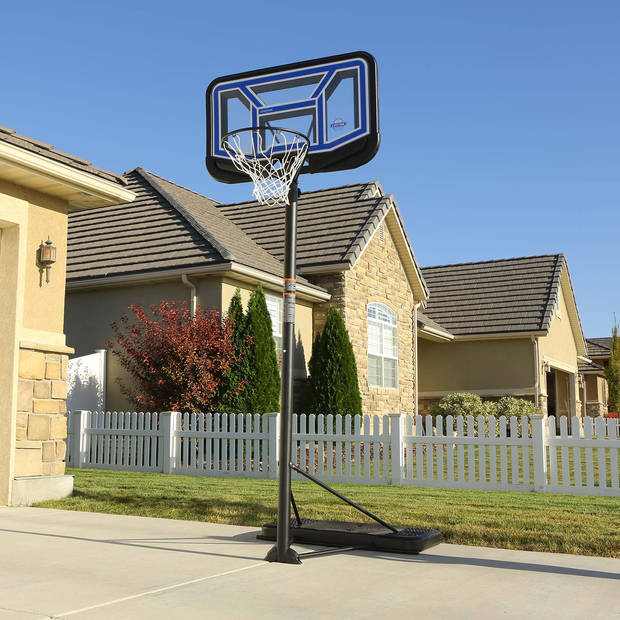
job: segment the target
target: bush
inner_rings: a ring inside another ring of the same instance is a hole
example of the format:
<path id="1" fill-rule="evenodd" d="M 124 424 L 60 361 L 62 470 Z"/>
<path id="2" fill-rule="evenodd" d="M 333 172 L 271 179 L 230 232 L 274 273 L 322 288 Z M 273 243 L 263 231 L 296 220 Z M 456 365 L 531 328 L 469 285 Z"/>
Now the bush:
<path id="1" fill-rule="evenodd" d="M 464 416 L 473 415 L 476 419 L 478 415 L 482 415 L 486 418 L 495 414 L 496 405 L 492 402 L 483 402 L 482 398 L 478 395 L 473 393 L 453 393 L 445 396 L 437 403 L 433 406 L 430 413 L 434 418 L 441 414 L 444 418 L 449 415 L 455 417 L 460 415 Z"/>
<path id="2" fill-rule="evenodd" d="M 531 401 L 525 399 L 521 399 L 510 396 L 505 396 L 500 399 L 497 404 L 495 416 L 499 416 L 503 415 L 507 417 L 516 416 L 519 418 L 524 415 L 530 416 L 536 414 L 540 414 L 541 410 Z"/>
<path id="3" fill-rule="evenodd" d="M 361 397 L 359 387 L 355 357 L 348 333 L 340 311 L 332 306 L 329 311 L 324 329 L 315 339 L 312 349 L 312 356 L 309 363 L 310 376 L 308 382 L 306 409 L 307 413 L 342 414 L 362 414 Z"/>
<path id="4" fill-rule="evenodd" d="M 280 410 L 280 375 L 271 321 L 261 284 L 250 296 L 246 318 L 246 332 L 252 337 L 252 341 L 248 348 L 247 360 L 248 374 L 245 391 L 246 397 L 246 412 L 257 413 L 275 412 Z"/>
<path id="5" fill-rule="evenodd" d="M 231 325 L 227 318 L 223 320 L 216 310 L 197 310 L 193 318 L 185 303 L 163 301 L 150 307 L 150 314 L 141 306 L 129 306 L 134 321 L 124 314 L 118 322 L 111 323 L 116 336 L 115 341 L 106 344 L 128 373 L 130 381 L 119 377 L 117 381 L 123 393 L 138 410 L 164 411 L 169 410 L 196 412 L 214 410 L 219 404 L 220 389 L 223 380 L 237 359 L 232 339 Z M 229 386 L 232 393 L 243 390 L 242 384 Z"/>
<path id="6" fill-rule="evenodd" d="M 247 351 L 252 342 L 252 337 L 248 332 L 247 321 L 243 309 L 240 291 L 237 289 L 231 300 L 227 314 L 232 333 L 232 338 L 236 359 L 222 383 L 219 411 L 230 413 L 249 413 L 247 393 L 245 388 L 251 373 Z M 242 390 L 237 389 L 239 385 L 244 386 Z"/>
<path id="7" fill-rule="evenodd" d="M 433 417 L 434 425 L 436 426 L 435 418 L 439 415 L 443 416 L 443 428 L 445 433 L 445 418 L 449 415 L 455 417 L 460 415 L 464 416 L 473 415 L 475 420 L 475 431 L 477 436 L 478 426 L 478 415 L 484 416 L 486 426 L 488 422 L 488 418 L 492 415 L 496 417 L 496 432 L 500 431 L 498 417 L 503 416 L 517 416 L 519 423 L 518 428 L 521 433 L 521 416 L 525 415 L 529 416 L 542 412 L 530 401 L 509 396 L 502 397 L 498 402 L 486 401 L 485 403 L 479 395 L 471 393 L 454 393 L 446 396 L 433 406 L 430 413 Z M 509 420 L 507 420 L 507 429 L 509 433 Z M 531 431 L 531 425 L 528 425 L 528 430 Z"/>

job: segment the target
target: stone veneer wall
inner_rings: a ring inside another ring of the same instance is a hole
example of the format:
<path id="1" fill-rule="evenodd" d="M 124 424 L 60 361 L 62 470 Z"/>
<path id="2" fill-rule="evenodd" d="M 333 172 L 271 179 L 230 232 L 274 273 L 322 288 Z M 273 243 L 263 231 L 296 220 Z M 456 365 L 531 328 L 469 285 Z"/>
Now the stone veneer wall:
<path id="1" fill-rule="evenodd" d="M 331 274 L 306 276 L 318 285 L 328 290 L 333 298 L 327 303 L 314 305 L 314 333 L 323 328 L 329 307 L 333 305 L 342 311 L 356 357 L 363 412 L 371 414 L 400 413 L 414 414 L 413 317 L 414 298 L 395 245 L 387 226 L 383 223 L 383 235 L 375 234 L 354 266 L 351 270 Z M 372 302 L 381 302 L 392 308 L 398 314 L 399 344 L 399 389 L 372 387 L 368 385 L 367 318 L 367 305 Z"/>
<path id="2" fill-rule="evenodd" d="M 21 343 L 19 354 L 18 405 L 16 435 L 15 477 L 45 475 L 60 475 L 65 473 L 65 464 L 67 428 L 66 410 L 68 353 L 66 347 L 45 346 L 32 343 Z"/>

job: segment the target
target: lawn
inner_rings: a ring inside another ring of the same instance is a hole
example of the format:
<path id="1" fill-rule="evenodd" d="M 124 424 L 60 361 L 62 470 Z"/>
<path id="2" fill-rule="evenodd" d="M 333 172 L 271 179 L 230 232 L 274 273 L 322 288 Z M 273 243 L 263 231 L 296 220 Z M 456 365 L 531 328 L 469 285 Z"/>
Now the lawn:
<path id="1" fill-rule="evenodd" d="M 446 542 L 482 546 L 620 557 L 620 498 L 605 497 L 475 491 L 407 487 L 336 484 L 335 488 L 393 524 L 436 528 L 441 531 Z M 41 507 L 212 522 L 251 526 L 259 526 L 276 518 L 277 482 L 269 480 L 176 476 L 163 474 L 74 469 L 67 472 L 75 476 L 74 496 L 65 499 L 40 503 Z M 303 517 L 365 521 L 363 516 L 310 482 L 293 482 L 293 491 Z"/>

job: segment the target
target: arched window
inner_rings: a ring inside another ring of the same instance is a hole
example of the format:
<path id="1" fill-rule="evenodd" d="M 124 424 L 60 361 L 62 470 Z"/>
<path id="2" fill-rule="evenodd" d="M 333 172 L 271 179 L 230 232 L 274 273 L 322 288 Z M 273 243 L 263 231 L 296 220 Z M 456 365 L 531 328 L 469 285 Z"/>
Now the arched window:
<path id="1" fill-rule="evenodd" d="M 367 308 L 368 332 L 368 381 L 370 386 L 396 388 L 398 387 L 398 338 L 397 315 L 391 308 L 381 303 L 370 303 Z"/>

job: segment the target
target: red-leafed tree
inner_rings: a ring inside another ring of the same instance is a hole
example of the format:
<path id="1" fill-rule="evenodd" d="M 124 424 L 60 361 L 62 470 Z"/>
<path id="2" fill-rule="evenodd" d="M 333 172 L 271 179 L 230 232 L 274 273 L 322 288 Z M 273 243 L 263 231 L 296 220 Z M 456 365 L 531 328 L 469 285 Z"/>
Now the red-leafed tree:
<path id="1" fill-rule="evenodd" d="M 131 318 L 125 315 L 111 325 L 117 337 L 107 345 L 111 352 L 118 357 L 129 378 L 117 378 L 122 393 L 140 410 L 205 412 L 217 410 L 220 406 L 222 398 L 228 398 L 244 389 L 244 379 L 235 386 L 227 385 L 223 395 L 223 380 L 232 366 L 244 352 L 237 351 L 232 338 L 232 325 L 228 318 L 221 318 L 219 311 L 197 309 L 193 318 L 186 303 L 163 301 L 150 307 L 150 314 L 141 306 L 130 306 Z"/>

